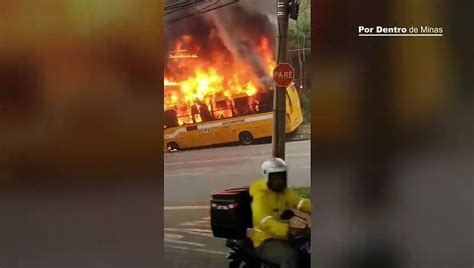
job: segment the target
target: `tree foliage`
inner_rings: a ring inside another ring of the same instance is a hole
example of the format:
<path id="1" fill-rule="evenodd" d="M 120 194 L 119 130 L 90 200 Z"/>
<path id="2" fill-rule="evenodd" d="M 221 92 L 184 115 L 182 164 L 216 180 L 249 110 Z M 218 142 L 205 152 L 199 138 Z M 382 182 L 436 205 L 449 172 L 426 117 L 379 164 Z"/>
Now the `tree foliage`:
<path id="1" fill-rule="evenodd" d="M 311 43 L 311 7 L 310 0 L 300 0 L 300 6 L 299 15 L 297 20 L 290 20 L 288 35 L 289 47 L 290 49 L 310 47 Z"/>

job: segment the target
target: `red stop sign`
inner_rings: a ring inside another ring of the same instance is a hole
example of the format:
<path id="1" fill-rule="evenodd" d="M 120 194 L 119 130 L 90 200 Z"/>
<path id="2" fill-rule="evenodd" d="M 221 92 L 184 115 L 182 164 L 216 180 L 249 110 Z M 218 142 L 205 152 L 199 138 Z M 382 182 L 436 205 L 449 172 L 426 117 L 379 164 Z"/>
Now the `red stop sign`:
<path id="1" fill-rule="evenodd" d="M 279 63 L 275 68 L 273 72 L 273 78 L 277 86 L 282 87 L 286 87 L 290 85 L 293 81 L 294 77 L 294 70 L 292 66 L 288 63 Z"/>

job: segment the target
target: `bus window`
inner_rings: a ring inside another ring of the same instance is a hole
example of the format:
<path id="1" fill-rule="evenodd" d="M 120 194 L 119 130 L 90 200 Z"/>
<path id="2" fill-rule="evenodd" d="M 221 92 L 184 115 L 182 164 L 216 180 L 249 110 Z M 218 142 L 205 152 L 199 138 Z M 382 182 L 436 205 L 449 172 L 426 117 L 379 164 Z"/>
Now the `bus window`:
<path id="1" fill-rule="evenodd" d="M 251 108 L 254 113 L 259 113 L 260 111 L 260 102 L 257 100 L 255 100 L 253 104 L 252 106 L 251 104 Z"/>
<path id="2" fill-rule="evenodd" d="M 194 124 L 203 122 L 203 121 L 200 114 L 198 113 L 199 114 L 194 114 L 193 117 L 193 122 Z"/>
<path id="3" fill-rule="evenodd" d="M 183 116 L 180 116 L 178 119 L 179 126 L 180 125 L 193 124 L 193 119 L 191 115 L 187 115 Z"/>
<path id="4" fill-rule="evenodd" d="M 221 99 L 223 100 L 217 100 L 215 101 L 214 118 L 220 119 L 229 118 L 234 116 L 233 110 L 231 108 L 231 104 L 230 106 L 226 99 Z"/>
<path id="5" fill-rule="evenodd" d="M 228 108 L 230 109 L 225 109 L 214 111 L 214 118 L 217 119 L 222 119 L 234 117 L 232 109 Z"/>
<path id="6" fill-rule="evenodd" d="M 196 105 L 198 110 L 199 116 L 201 121 L 204 122 L 213 120 L 213 117 L 209 109 L 208 105 L 201 101 L 196 101 Z"/>
<path id="7" fill-rule="evenodd" d="M 178 119 L 176 110 L 172 109 L 168 110 L 167 109 L 164 113 L 164 126 L 165 128 L 174 127 L 178 126 Z"/>
<path id="8" fill-rule="evenodd" d="M 200 116 L 199 113 L 199 109 L 197 105 L 198 104 L 193 104 L 191 107 L 192 120 L 194 124 L 197 123 L 201 122 L 202 121 Z"/>
<path id="9" fill-rule="evenodd" d="M 235 116 L 243 116 L 249 114 L 249 103 L 247 95 L 242 97 L 239 97 L 234 99 L 234 112 Z"/>
<path id="10" fill-rule="evenodd" d="M 263 113 L 272 111 L 273 105 L 273 90 L 262 93 L 260 96 L 259 105 L 259 112 Z"/>
<path id="11" fill-rule="evenodd" d="M 190 105 L 185 104 L 181 104 L 183 105 L 178 106 L 177 110 L 178 114 L 178 121 L 179 125 L 190 124 L 194 123 L 193 122 L 192 114 Z"/>

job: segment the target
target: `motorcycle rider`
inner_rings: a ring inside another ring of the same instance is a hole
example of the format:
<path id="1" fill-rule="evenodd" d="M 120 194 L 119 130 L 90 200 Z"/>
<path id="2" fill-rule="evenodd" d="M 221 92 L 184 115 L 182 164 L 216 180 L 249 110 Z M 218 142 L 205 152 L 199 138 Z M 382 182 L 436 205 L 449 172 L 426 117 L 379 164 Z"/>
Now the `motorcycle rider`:
<path id="1" fill-rule="evenodd" d="M 257 253 L 261 257 L 279 265 L 283 268 L 289 268 L 298 267 L 298 257 L 297 250 L 289 243 L 289 239 L 293 236 L 301 235 L 302 229 L 291 227 L 288 221 L 280 218 L 283 211 L 290 209 L 294 209 L 311 215 L 311 200 L 300 198 L 291 189 L 287 188 L 287 176 L 288 168 L 286 162 L 279 158 L 274 158 L 264 162 L 261 167 L 264 178 L 256 181 L 250 186 L 250 194 L 253 199 L 251 206 L 253 217 L 253 231 L 250 235 Z"/>

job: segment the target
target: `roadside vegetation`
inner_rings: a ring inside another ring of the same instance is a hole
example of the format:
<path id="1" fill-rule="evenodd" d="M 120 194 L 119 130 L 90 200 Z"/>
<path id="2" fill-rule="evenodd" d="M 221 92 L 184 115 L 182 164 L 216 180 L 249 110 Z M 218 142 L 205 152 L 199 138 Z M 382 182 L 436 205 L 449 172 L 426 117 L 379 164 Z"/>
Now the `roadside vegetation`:
<path id="1" fill-rule="evenodd" d="M 295 75 L 295 83 L 300 90 L 300 98 L 303 111 L 304 120 L 303 124 L 311 124 L 311 82 L 315 82 L 309 78 L 315 79 L 311 76 L 310 69 L 311 25 L 311 0 L 302 0 L 300 3 L 299 15 L 297 20 L 290 20 L 288 35 L 288 42 L 290 63 L 294 66 L 296 74 Z"/>
<path id="2" fill-rule="evenodd" d="M 303 198 L 311 199 L 311 187 L 296 187 L 298 188 L 293 188 L 293 189 L 297 195 Z"/>

